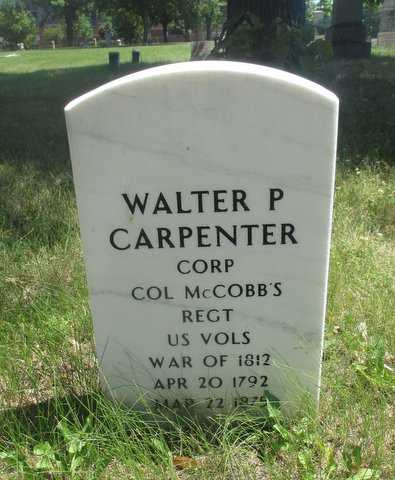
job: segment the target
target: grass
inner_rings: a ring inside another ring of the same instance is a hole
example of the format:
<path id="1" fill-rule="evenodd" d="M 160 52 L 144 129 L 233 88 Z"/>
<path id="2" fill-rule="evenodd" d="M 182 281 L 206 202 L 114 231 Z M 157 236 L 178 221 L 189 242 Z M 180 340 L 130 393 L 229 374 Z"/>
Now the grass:
<path id="1" fill-rule="evenodd" d="M 395 57 L 382 56 L 366 61 L 328 65 L 320 80 L 333 88 L 342 98 L 340 158 L 337 180 L 321 402 L 318 414 L 307 411 L 294 419 L 285 419 L 273 406 L 260 412 L 241 411 L 200 424 L 189 418 L 164 414 L 147 416 L 118 406 L 104 398 L 97 387 L 97 367 L 93 353 L 92 331 L 62 108 L 69 99 L 115 76 L 106 65 L 106 49 L 25 52 L 19 57 L 0 57 L 0 246 L 1 258 L 0 281 L 0 478 L 63 479 L 129 478 L 134 479 L 178 479 L 339 480 L 395 479 L 395 359 L 394 278 L 395 188 L 393 123 Z M 141 48 L 144 65 L 187 59 L 189 45 Z M 124 63 L 116 76 L 131 71 L 134 66 Z M 123 60 L 127 59 L 131 50 L 122 49 Z"/>
<path id="2" fill-rule="evenodd" d="M 29 73 L 42 70 L 51 69 L 64 69 L 71 65 L 75 68 L 82 67 L 102 66 L 104 64 L 108 63 L 108 53 L 114 51 L 120 52 L 120 62 L 124 64 L 131 62 L 131 56 L 132 48 L 128 47 L 119 47 L 117 48 L 100 48 L 72 49 L 38 50 L 0 53 L 0 58 L 4 58 L 7 63 L 2 65 L 3 69 L 5 67 L 7 73 Z M 188 61 L 190 57 L 191 47 L 189 43 L 178 43 L 176 44 L 162 45 L 154 47 L 146 46 L 133 47 L 133 49 L 140 51 L 140 61 L 146 63 L 154 63 L 184 61 Z M 17 57 L 6 57 L 11 53 L 17 53 Z"/>
<path id="3" fill-rule="evenodd" d="M 375 56 L 394 56 L 395 54 L 395 48 L 381 48 L 378 47 L 374 48 L 373 52 Z"/>

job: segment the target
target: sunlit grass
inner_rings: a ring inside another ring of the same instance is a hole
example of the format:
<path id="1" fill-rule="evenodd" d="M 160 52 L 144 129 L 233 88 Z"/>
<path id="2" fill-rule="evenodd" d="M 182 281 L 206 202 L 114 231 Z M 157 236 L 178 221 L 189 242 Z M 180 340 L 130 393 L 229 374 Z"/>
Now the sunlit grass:
<path id="1" fill-rule="evenodd" d="M 0 410 L 0 478 L 75 479 L 115 478 L 146 479 L 183 479 L 331 480 L 394 479 L 395 475 L 394 447 L 395 345 L 394 292 L 395 170 L 386 164 L 352 167 L 352 158 L 338 168 L 320 411 L 316 415 L 308 409 L 293 419 L 284 419 L 274 407 L 259 411 L 242 411 L 200 423 L 189 417 L 174 417 L 168 412 L 148 416 L 119 406 L 104 398 L 98 389 L 97 366 L 93 353 L 92 327 L 79 237 L 74 193 L 65 137 L 62 108 L 68 99 L 114 76 L 105 63 L 105 49 L 85 54 L 85 50 L 26 52 L 15 70 L 8 66 L 6 75 L 0 75 L 1 124 L 0 175 Z M 170 53 L 168 58 L 161 57 L 164 47 L 147 47 L 146 58 L 170 60 L 183 59 L 184 53 Z M 135 68 L 125 64 L 120 74 Z M 125 60 L 131 51 L 124 49 Z"/>
<path id="2" fill-rule="evenodd" d="M 144 46 L 109 48 L 58 49 L 52 50 L 31 50 L 11 52 L 0 52 L 0 73 L 29 73 L 41 70 L 52 70 L 65 68 L 69 67 L 73 68 L 106 65 L 108 62 L 108 52 L 117 51 L 120 53 L 120 62 L 123 64 L 131 63 L 132 57 L 132 50 L 136 50 L 140 51 L 140 61 L 143 63 L 153 64 L 157 63 L 170 62 L 188 61 L 191 53 L 191 48 L 190 43 L 179 43 L 153 47 L 151 46 Z"/>

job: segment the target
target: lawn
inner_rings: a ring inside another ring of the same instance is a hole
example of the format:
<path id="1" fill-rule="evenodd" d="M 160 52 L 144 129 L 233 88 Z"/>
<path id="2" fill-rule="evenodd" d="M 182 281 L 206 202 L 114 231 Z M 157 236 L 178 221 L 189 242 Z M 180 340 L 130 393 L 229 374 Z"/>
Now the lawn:
<path id="1" fill-rule="evenodd" d="M 10 57 L 8 52 L 0 52 L 0 310 L 0 478 L 74 479 L 119 478 L 142 479 L 178 479 L 337 480 L 395 479 L 395 320 L 394 316 L 395 230 L 395 179 L 393 163 L 395 156 L 395 57 L 381 52 L 370 60 L 330 63 L 312 76 L 335 91 L 341 98 L 339 152 L 321 400 L 318 414 L 307 410 L 294 419 L 286 419 L 273 407 L 260 416 L 244 410 L 200 425 L 189 418 L 160 415 L 147 417 L 107 401 L 97 388 L 97 367 L 93 352 L 91 323 L 62 107 L 71 99 L 94 87 L 137 68 L 130 64 L 131 49 L 120 48 L 122 66 L 116 73 L 106 66 L 108 49 L 29 51 Z M 144 67 L 159 63 L 189 59 L 189 44 L 140 48 Z"/>
<path id="2" fill-rule="evenodd" d="M 120 53 L 120 60 L 123 64 L 131 62 L 132 50 L 130 47 L 119 47 L 117 48 L 97 48 L 75 49 L 36 50 L 19 52 L 0 52 L 0 59 L 8 59 L 1 62 L 0 71 L 10 73 L 29 73 L 48 69 L 52 70 L 57 69 L 86 67 L 101 66 L 108 62 L 108 52 L 117 51 Z M 140 60 L 144 63 L 157 63 L 183 61 L 189 60 L 191 51 L 191 47 L 189 43 L 179 43 L 175 44 L 162 45 L 154 47 L 146 46 L 141 46 L 133 47 L 133 50 L 140 50 Z M 17 54 L 11 58 L 9 54 Z"/>

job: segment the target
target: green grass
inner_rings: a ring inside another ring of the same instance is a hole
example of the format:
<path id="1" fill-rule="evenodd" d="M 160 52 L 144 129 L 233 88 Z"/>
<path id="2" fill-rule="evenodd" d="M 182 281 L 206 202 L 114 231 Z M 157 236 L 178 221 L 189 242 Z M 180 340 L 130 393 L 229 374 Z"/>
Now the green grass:
<path id="1" fill-rule="evenodd" d="M 7 73 L 29 73 L 41 70 L 52 69 L 63 69 L 72 66 L 72 68 L 98 66 L 108 63 L 108 52 L 117 51 L 120 53 L 120 61 L 125 64 L 131 62 L 132 49 L 140 51 L 140 61 L 144 63 L 156 63 L 167 62 L 188 61 L 190 57 L 191 47 L 189 43 L 179 43 L 177 44 L 162 45 L 155 47 L 145 46 L 110 48 L 65 49 L 45 50 L 38 50 L 11 52 L 0 52 L 0 59 L 2 59 L 2 63 L 0 63 L 0 73 L 3 71 Z M 16 57 L 6 57 L 11 53 L 16 53 Z"/>
<path id="2" fill-rule="evenodd" d="M 341 147 L 337 181 L 321 401 L 318 415 L 306 410 L 296 419 L 284 419 L 274 407 L 259 413 L 244 410 L 200 425 L 192 419 L 163 414 L 148 416 L 123 408 L 105 399 L 97 387 L 97 366 L 93 355 L 92 331 L 62 107 L 70 99 L 115 76 L 106 65 L 106 49 L 23 52 L 23 56 L 3 58 L 0 53 L 0 313 L 0 471 L 0 478 L 75 479 L 117 478 L 150 479 L 178 479 L 339 480 L 395 479 L 395 340 L 394 297 L 395 172 L 391 164 L 394 157 L 393 123 L 395 77 L 391 77 L 395 59 L 389 56 L 363 61 L 329 65 L 320 80 L 333 87 L 342 97 Z M 189 45 L 141 48 L 145 66 L 163 61 L 185 60 L 188 56 Z M 191 457 L 184 470 L 175 469 L 174 456 Z M 133 66 L 125 63 L 116 76 L 133 70 Z M 131 50 L 122 48 L 125 61 Z"/>
<path id="3" fill-rule="evenodd" d="M 373 54 L 376 56 L 395 56 L 395 48 L 383 48 L 375 47 L 373 50 Z"/>

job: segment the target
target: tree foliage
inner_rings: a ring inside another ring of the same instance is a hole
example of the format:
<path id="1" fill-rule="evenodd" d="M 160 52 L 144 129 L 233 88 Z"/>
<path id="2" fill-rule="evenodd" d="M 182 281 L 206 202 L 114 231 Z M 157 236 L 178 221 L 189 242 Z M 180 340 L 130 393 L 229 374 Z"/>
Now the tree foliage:
<path id="1" fill-rule="evenodd" d="M 57 0 L 59 3 L 59 7 L 66 24 L 66 32 L 67 44 L 71 47 L 74 43 L 77 22 L 80 16 L 92 9 L 93 4 L 91 0 Z"/>
<path id="2" fill-rule="evenodd" d="M 176 18 L 177 12 L 177 4 L 176 0 L 157 0 L 154 8 L 155 12 L 155 16 L 159 22 L 162 26 L 163 32 L 163 38 L 164 42 L 168 42 L 168 28 L 170 23 Z"/>
<path id="3" fill-rule="evenodd" d="M 325 15 L 330 16 L 332 12 L 333 4 L 333 0 L 319 0 L 317 4 L 317 7 L 324 11 Z M 382 4 L 384 0 L 361 0 L 361 1 L 365 7 L 370 7 L 370 8 L 379 6 Z M 347 2 L 347 0 L 343 0 L 341 1 Z"/>
<path id="4" fill-rule="evenodd" d="M 119 35 L 126 39 L 135 38 L 135 36 L 130 33 L 143 31 L 143 42 L 149 41 L 149 31 L 152 26 L 158 23 L 162 25 L 164 42 L 168 41 L 168 30 L 172 28 L 183 32 L 186 39 L 189 39 L 190 30 L 204 28 L 209 37 L 213 28 L 218 25 L 221 21 L 226 2 L 225 0 L 96 0 L 96 3 L 100 9 L 110 15 L 114 21 L 113 23 Z"/>
<path id="5" fill-rule="evenodd" d="M 332 13 L 333 4 L 333 0 L 319 0 L 318 4 L 317 5 L 318 8 L 324 12 L 325 17 L 330 17 Z"/>
<path id="6" fill-rule="evenodd" d="M 383 2 L 385 0 L 364 0 L 364 5 L 370 7 L 376 7 L 380 6 Z"/>
<path id="7" fill-rule="evenodd" d="M 6 0 L 0 4 L 0 36 L 4 38 L 6 42 L 13 46 L 22 42 L 28 45 L 34 42 L 36 31 L 36 25 L 35 20 L 32 14 L 11 0 Z"/>
<path id="8" fill-rule="evenodd" d="M 65 25 L 64 21 L 60 21 L 55 24 L 47 26 L 40 35 L 40 44 L 45 46 L 49 46 L 52 41 L 55 41 L 56 45 L 60 44 L 64 41 L 65 35 Z"/>
<path id="9" fill-rule="evenodd" d="M 29 7 L 39 11 L 40 13 L 36 20 L 38 28 L 41 30 L 45 27 L 50 19 L 58 19 L 61 12 L 61 8 L 64 4 L 64 0 L 24 0 L 25 8 L 28 9 Z"/>
<path id="10" fill-rule="evenodd" d="M 199 14 L 206 31 L 206 37 L 209 41 L 210 37 L 211 39 L 213 26 L 214 26 L 219 22 L 223 15 L 226 7 L 226 2 L 218 0 L 200 0 L 199 7 Z"/>
<path id="11" fill-rule="evenodd" d="M 199 2 L 195 0 L 176 0 L 177 10 L 177 19 L 184 33 L 185 40 L 190 40 L 190 31 L 195 28 L 199 25 Z"/>
<path id="12" fill-rule="evenodd" d="M 157 4 L 157 0 L 97 0 L 97 4 L 101 11 L 105 12 L 114 19 L 113 23 L 115 27 L 119 26 L 118 34 L 127 39 L 133 38 L 133 32 L 135 32 L 138 25 L 141 26 L 143 33 L 143 41 L 146 43 L 149 39 L 149 32 L 152 25 L 157 19 L 157 12 L 156 8 Z M 128 25 L 130 25 L 130 29 L 129 31 Z"/>
<path id="13" fill-rule="evenodd" d="M 137 15 L 135 11 L 128 8 L 114 8 L 106 10 L 108 15 L 103 25 L 104 30 L 109 31 L 128 42 L 132 42 L 141 39 L 143 32 L 143 26 L 142 19 Z"/>
<path id="14" fill-rule="evenodd" d="M 78 40 L 83 41 L 85 40 L 93 37 L 93 30 L 90 18 L 86 14 L 82 13 L 78 15 L 78 16 L 74 26 L 74 34 L 77 38 Z"/>
<path id="15" fill-rule="evenodd" d="M 39 9 L 40 15 L 39 28 L 42 29 L 50 18 L 63 20 L 65 24 L 67 44 L 71 47 L 74 43 L 75 36 L 89 36 L 93 33 L 89 29 L 89 14 L 92 10 L 97 0 L 29 0 L 29 5 Z"/>

